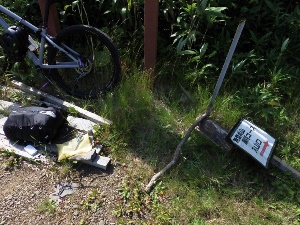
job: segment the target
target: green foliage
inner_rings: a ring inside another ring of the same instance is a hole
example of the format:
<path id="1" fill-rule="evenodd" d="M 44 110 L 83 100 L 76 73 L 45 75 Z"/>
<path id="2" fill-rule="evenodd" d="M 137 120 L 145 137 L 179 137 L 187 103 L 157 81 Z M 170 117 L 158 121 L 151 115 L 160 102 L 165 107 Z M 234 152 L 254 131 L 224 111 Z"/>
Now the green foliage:
<path id="1" fill-rule="evenodd" d="M 79 112 L 73 107 L 69 107 L 68 110 L 71 115 L 76 117 L 77 116 Z"/>
<path id="2" fill-rule="evenodd" d="M 131 76 L 126 78 L 126 81 L 121 83 L 117 90 L 113 93 L 110 94 L 107 98 L 107 110 L 109 110 L 108 114 L 112 120 L 117 121 L 113 124 L 119 129 L 123 129 L 123 132 L 127 133 L 127 132 L 136 130 L 138 125 L 140 127 L 147 123 L 154 106 L 153 103 L 153 96 L 150 90 L 151 85 L 150 76 L 143 74 L 139 74 L 137 70 Z"/>
<path id="3" fill-rule="evenodd" d="M 32 23 L 36 25 L 40 25 L 42 21 L 41 14 L 37 0 L 25 0 L 27 1 L 21 0 L 16 0 L 12 1 L 8 0 L 3 0 L 1 1 L 1 5 L 2 5 L 18 15 L 23 18 L 24 18 Z M 13 25 L 17 25 L 17 22 L 13 22 L 16 23 Z"/>
<path id="4" fill-rule="evenodd" d="M 262 0 L 232 1 L 224 0 L 182 1 L 164 0 L 160 1 L 159 17 L 159 38 L 157 76 L 155 80 L 141 71 L 143 58 L 143 13 L 144 1 L 105 1 L 101 0 L 79 1 L 64 1 L 59 2 L 58 7 L 63 27 L 77 23 L 88 23 L 103 30 L 112 36 L 121 52 L 123 77 L 120 86 L 101 100 L 87 103 L 95 110 L 114 122 L 111 127 L 97 126 L 95 134 L 96 143 L 105 145 L 104 152 L 129 167 L 124 166 L 129 174 L 129 178 L 118 186 L 119 197 L 115 211 L 120 224 L 244 224 L 299 224 L 299 183 L 294 181 L 290 175 L 282 172 L 271 166 L 269 170 L 265 170 L 241 151 L 235 150 L 229 153 L 225 153 L 199 133 L 194 132 L 182 149 L 179 161 L 175 168 L 158 181 L 149 196 L 143 192 L 144 185 L 148 182 L 151 176 L 169 162 L 175 149 L 190 125 L 200 113 L 206 109 L 239 21 L 246 19 L 246 24 L 216 102 L 212 118 L 229 129 L 242 116 L 248 117 L 279 140 L 275 153 L 296 169 L 300 169 L 299 99 L 299 83 L 300 42 L 299 38 L 300 12 L 298 1 L 278 1 Z M 96 212 L 101 206 L 101 197 L 96 189 L 83 201 L 83 208 Z M 69 174 L 70 166 L 61 174 Z"/>
<path id="5" fill-rule="evenodd" d="M 182 55 L 187 54 L 196 54 L 200 57 L 198 60 L 204 55 L 208 45 L 207 42 L 203 44 L 198 53 L 197 51 L 189 50 L 183 51 L 184 48 L 190 49 L 195 43 L 199 43 L 197 39 L 203 40 L 203 39 L 208 28 L 214 23 L 218 22 L 222 22 L 226 16 L 223 11 L 228 8 L 224 7 L 212 7 L 206 3 L 209 1 L 196 2 L 196 1 L 190 4 L 185 0 L 182 4 L 181 12 L 177 13 L 180 15 L 176 19 L 177 23 L 173 24 L 173 28 L 175 32 L 171 36 L 175 38 L 174 43 L 178 42 L 176 49 L 178 54 Z"/>
<path id="6" fill-rule="evenodd" d="M 30 5 L 29 1 L 18 0 L 12 1 L 6 0 L 2 0 L 1 2 L 1 6 L 2 4 L 3 6 L 8 8 L 9 9 L 14 12 L 19 12 L 19 13 L 23 11 L 24 12 L 27 8 L 28 10 L 28 6 Z"/>
<path id="7" fill-rule="evenodd" d="M 235 100 L 240 102 L 239 103 L 244 107 L 254 116 L 259 118 L 263 118 L 267 120 L 268 120 L 273 116 L 278 116 L 281 110 L 285 110 L 281 107 L 280 102 L 280 96 L 278 96 L 274 95 L 270 89 L 271 88 L 266 87 L 262 87 L 262 85 L 258 84 L 254 89 L 250 88 L 246 88 L 241 90 L 237 95 Z"/>
<path id="8" fill-rule="evenodd" d="M 62 22 L 67 25 L 76 24 L 80 23 L 87 24 L 101 28 L 104 26 L 112 28 L 117 25 L 122 27 L 125 34 L 129 35 L 131 31 L 142 28 L 143 8 L 144 2 L 139 0 L 130 0 L 126 1 L 122 0 L 118 0 L 109 2 L 102 0 L 91 0 L 87 1 L 77 0 L 72 2 L 68 1 L 61 1 L 58 5 L 61 17 Z"/>
<path id="9" fill-rule="evenodd" d="M 4 156 L 8 158 L 7 159 L 2 165 L 2 168 L 6 169 L 4 170 L 9 170 L 9 171 L 19 167 L 23 159 L 24 158 L 20 157 L 13 153 L 6 150 L 4 151 L 1 150 L 0 152 L 0 156 Z"/>
<path id="10" fill-rule="evenodd" d="M 161 181 L 156 187 L 155 190 L 152 191 L 150 195 L 146 194 L 142 189 L 143 185 L 141 182 L 135 182 L 138 177 L 134 177 L 130 176 L 127 181 L 119 186 L 118 190 L 121 201 L 117 205 L 116 211 L 114 209 L 114 214 L 119 218 L 118 220 L 119 224 L 137 223 L 144 223 L 143 218 L 145 216 L 149 213 L 149 210 L 151 210 L 153 220 L 160 224 L 169 224 L 172 219 L 172 213 L 163 205 L 166 199 L 165 190 L 166 188 Z"/>
<path id="11" fill-rule="evenodd" d="M 51 199 L 46 199 L 40 203 L 38 207 L 38 211 L 43 213 L 47 213 L 52 214 L 56 211 L 56 203 Z"/>
<path id="12" fill-rule="evenodd" d="M 100 193 L 99 194 L 97 189 L 93 189 L 93 190 L 89 195 L 87 198 L 82 204 L 83 209 L 88 210 L 89 210 L 95 213 L 96 212 L 99 210 L 103 202 L 103 199 Z"/>

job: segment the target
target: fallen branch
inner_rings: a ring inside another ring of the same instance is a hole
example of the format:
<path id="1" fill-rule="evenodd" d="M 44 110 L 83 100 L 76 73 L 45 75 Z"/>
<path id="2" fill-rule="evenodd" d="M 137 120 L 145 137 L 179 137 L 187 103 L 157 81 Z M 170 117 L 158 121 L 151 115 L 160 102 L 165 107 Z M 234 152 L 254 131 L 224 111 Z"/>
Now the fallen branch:
<path id="1" fill-rule="evenodd" d="M 241 21 L 239 24 L 237 29 L 233 40 L 228 53 L 222 69 L 217 83 L 212 97 L 206 112 L 204 114 L 197 118 L 197 120 L 191 125 L 182 141 L 178 145 L 174 154 L 173 160 L 164 168 L 152 177 L 152 178 L 144 190 L 148 193 L 151 189 L 156 180 L 172 167 L 178 160 L 180 151 L 182 146 L 187 140 L 191 134 L 191 133 L 198 125 L 204 118 L 209 116 L 213 109 L 213 105 L 222 83 L 226 72 L 230 61 L 234 52 L 242 31 L 245 24 L 245 21 Z"/>
<path id="2" fill-rule="evenodd" d="M 179 144 L 176 149 L 174 153 L 174 155 L 172 161 L 166 166 L 152 177 L 145 189 L 146 192 L 149 193 L 157 179 L 160 177 L 173 167 L 177 162 L 179 158 L 179 154 L 181 150 L 182 146 L 183 146 L 190 136 L 192 132 L 199 124 L 204 118 L 208 116 L 206 112 L 205 113 L 198 117 L 196 121 L 191 125 L 184 137 Z"/>

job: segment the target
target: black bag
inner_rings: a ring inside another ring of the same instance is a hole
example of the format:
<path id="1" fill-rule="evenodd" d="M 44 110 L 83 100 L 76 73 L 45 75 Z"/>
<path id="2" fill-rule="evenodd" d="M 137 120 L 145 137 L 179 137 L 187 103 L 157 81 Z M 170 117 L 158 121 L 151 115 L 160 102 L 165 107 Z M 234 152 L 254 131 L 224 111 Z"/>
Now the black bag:
<path id="1" fill-rule="evenodd" d="M 63 122 L 65 120 L 60 111 L 52 107 L 27 106 L 28 107 L 20 107 L 14 111 L 11 112 L 3 127 L 3 130 L 7 138 L 13 141 L 19 141 L 45 143 L 49 143 L 54 138 Z"/>

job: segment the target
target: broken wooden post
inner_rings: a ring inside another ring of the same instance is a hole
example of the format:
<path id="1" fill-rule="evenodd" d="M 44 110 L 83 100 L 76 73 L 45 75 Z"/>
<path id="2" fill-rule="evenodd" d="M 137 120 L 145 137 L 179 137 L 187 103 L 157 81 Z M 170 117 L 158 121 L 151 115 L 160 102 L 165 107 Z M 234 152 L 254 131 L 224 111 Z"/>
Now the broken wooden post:
<path id="1" fill-rule="evenodd" d="M 58 14 L 55 3 L 53 3 L 50 7 L 49 15 L 48 20 L 48 26 L 47 33 L 51 35 L 51 36 L 55 36 L 60 30 L 60 26 Z M 39 4 L 42 16 L 44 19 L 45 14 L 46 0 L 39 0 L 38 2 Z"/>
<path id="2" fill-rule="evenodd" d="M 222 146 L 223 149 L 227 151 L 230 151 L 233 147 L 233 145 L 227 142 L 226 139 L 228 133 L 227 131 L 212 120 L 210 118 L 206 117 L 201 122 L 195 129 L 198 131 L 200 131 L 209 139 L 214 143 L 219 146 Z"/>
<path id="3" fill-rule="evenodd" d="M 204 113 L 198 117 L 194 123 L 192 124 L 179 144 L 176 149 L 172 161 L 168 165 L 154 175 L 153 176 L 145 188 L 145 192 L 149 193 L 157 180 L 168 171 L 176 164 L 179 159 L 179 154 L 183 145 L 187 140 L 191 134 L 194 129 L 201 132 L 203 135 L 202 130 L 206 132 L 208 130 L 212 131 L 213 136 L 219 136 L 215 139 L 208 138 L 212 141 L 219 146 L 219 147 L 227 152 L 230 151 L 233 146 L 226 141 L 225 138 L 228 134 L 228 131 L 219 126 L 216 127 L 216 123 L 210 122 L 206 122 L 211 121 L 208 116 Z M 290 173 L 294 178 L 300 181 L 300 173 L 281 159 L 274 155 L 269 162 L 281 170 L 281 171 Z M 205 126 L 206 127 L 201 127 L 203 121 L 206 121 Z"/>
<path id="4" fill-rule="evenodd" d="M 158 4 L 159 4 L 158 0 L 145 0 L 144 13 L 144 66 L 146 71 L 150 72 L 152 78 L 154 78 L 155 74 L 156 63 L 157 51 L 157 47 L 158 25 Z"/>
<path id="5" fill-rule="evenodd" d="M 218 140 L 208 138 L 216 144 L 222 149 L 227 151 L 231 150 L 232 147 L 233 149 L 233 145 L 232 145 L 226 141 L 226 138 L 229 133 L 228 131 L 219 126 L 218 125 L 218 129 L 215 129 L 215 127 L 216 123 L 205 123 L 205 127 L 201 126 L 204 124 L 199 123 L 199 125 L 196 130 L 201 132 L 202 134 L 206 134 L 207 130 L 213 130 L 213 136 L 218 136 Z M 296 179 L 300 181 L 300 173 L 292 167 L 278 157 L 274 155 L 272 155 L 270 161 L 271 165 L 272 164 L 282 171 L 287 172 L 288 172 Z M 208 118 L 204 118 L 209 121 L 210 119 Z"/>
<path id="6" fill-rule="evenodd" d="M 276 156 L 274 155 L 271 160 L 270 162 L 282 171 L 290 173 L 292 177 L 293 176 L 296 179 L 300 181 L 300 173 L 292 167 Z"/>

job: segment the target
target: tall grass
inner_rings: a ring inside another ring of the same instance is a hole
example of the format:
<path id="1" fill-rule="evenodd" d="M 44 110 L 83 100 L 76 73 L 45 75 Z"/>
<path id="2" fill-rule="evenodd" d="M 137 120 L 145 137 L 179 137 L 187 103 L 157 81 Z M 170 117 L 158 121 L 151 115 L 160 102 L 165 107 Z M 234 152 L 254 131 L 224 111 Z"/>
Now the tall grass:
<path id="1" fill-rule="evenodd" d="M 102 112 L 108 116 L 113 122 L 113 126 L 108 130 L 100 132 L 99 140 L 106 135 L 107 143 L 110 147 L 113 157 L 129 166 L 127 183 L 119 185 L 120 195 L 127 196 L 125 202 L 120 202 L 115 212 L 119 219 L 119 224 L 126 224 L 131 221 L 144 224 L 151 224 L 150 220 L 157 224 L 298 224 L 299 183 L 290 176 L 271 166 L 268 171 L 244 153 L 237 149 L 227 153 L 209 141 L 206 137 L 195 131 L 192 134 L 187 143 L 183 146 L 179 163 L 155 185 L 154 190 L 148 195 L 143 192 L 143 188 L 154 173 L 163 167 L 169 162 L 176 147 L 190 125 L 195 119 L 197 115 L 205 110 L 211 97 L 212 88 L 199 86 L 191 93 L 193 100 L 182 100 L 182 96 L 188 93 L 178 86 L 171 95 L 167 95 L 152 87 L 151 82 L 148 76 L 137 68 L 131 75 L 125 75 L 120 86 L 106 98 Z M 241 116 L 250 115 L 241 102 L 236 100 L 238 94 L 233 91 L 226 91 L 224 87 L 217 98 L 212 118 L 225 127 L 230 128 Z M 284 134 L 275 129 L 282 127 L 280 120 L 274 120 L 271 127 L 266 123 L 261 123 L 283 141 L 276 150 L 276 154 L 282 152 L 285 159 L 297 168 L 298 164 L 296 150 L 299 143 L 297 133 Z M 296 128 L 294 123 L 297 117 L 288 119 L 284 126 L 287 129 Z M 143 219 L 139 216 L 145 212 L 151 219 Z M 290 101 L 294 107 L 297 101 Z M 257 122 L 260 117 L 253 117 Z"/>
<path id="2" fill-rule="evenodd" d="M 117 88 L 102 99 L 95 101 L 85 101 L 80 104 L 114 121 L 111 127 L 98 127 L 95 134 L 96 140 L 104 144 L 107 152 L 112 158 L 128 165 L 126 182 L 117 185 L 121 200 L 117 200 L 115 212 L 120 224 L 300 224 L 300 205 L 299 182 L 271 165 L 269 169 L 265 169 L 239 149 L 226 153 L 200 133 L 194 131 L 182 149 L 180 159 L 176 167 L 157 182 L 153 190 L 149 195 L 143 192 L 143 188 L 154 173 L 164 167 L 171 159 L 175 149 L 189 127 L 200 113 L 206 109 L 228 50 L 237 24 L 240 19 L 247 19 L 246 25 L 215 104 L 212 119 L 229 130 L 242 116 L 248 118 L 279 140 L 275 154 L 300 171 L 299 97 L 299 31 L 299 6 L 294 1 L 265 1 L 200 1 L 208 6 L 207 10 L 197 9 L 197 2 L 184 1 L 184 7 L 175 7 L 172 1 L 164 1 L 166 16 L 171 19 L 167 21 L 163 20 L 165 27 L 161 34 L 159 44 L 157 76 L 155 81 L 142 71 L 142 30 L 135 31 L 136 36 L 128 42 L 120 26 L 111 29 L 121 53 L 123 75 L 121 83 Z M 173 37 L 164 38 L 165 32 L 172 29 L 167 25 L 172 22 Z M 177 46 L 171 46 L 174 37 Z M 180 55 L 176 55 L 176 49 L 181 50 Z"/>

